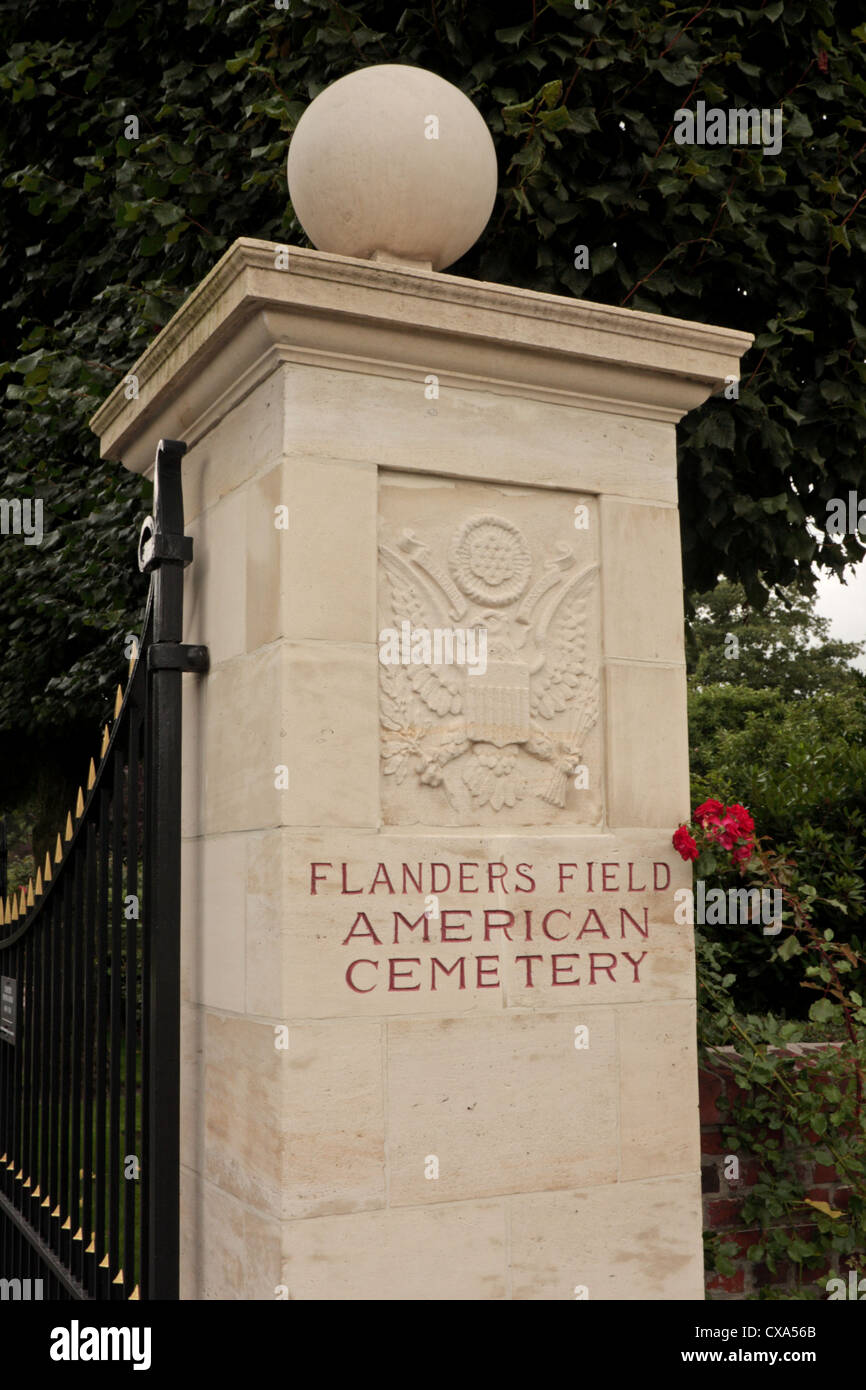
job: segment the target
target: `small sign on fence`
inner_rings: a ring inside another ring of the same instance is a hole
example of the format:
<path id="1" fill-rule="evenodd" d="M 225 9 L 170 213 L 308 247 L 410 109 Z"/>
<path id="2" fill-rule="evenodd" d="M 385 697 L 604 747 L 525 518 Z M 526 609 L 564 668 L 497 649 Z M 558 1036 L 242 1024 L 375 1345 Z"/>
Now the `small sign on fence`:
<path id="1" fill-rule="evenodd" d="M 0 1038 L 14 1044 L 16 1040 L 16 1014 L 17 992 L 15 977 L 0 977 Z"/>

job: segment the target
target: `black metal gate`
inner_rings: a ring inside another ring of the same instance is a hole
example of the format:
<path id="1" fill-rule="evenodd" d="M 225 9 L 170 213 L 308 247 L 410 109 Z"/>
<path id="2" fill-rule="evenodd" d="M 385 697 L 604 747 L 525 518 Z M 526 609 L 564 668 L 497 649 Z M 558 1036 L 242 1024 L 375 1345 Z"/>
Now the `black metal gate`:
<path id="1" fill-rule="evenodd" d="M 4 911 L 0 923 L 0 1278 L 3 1297 L 88 1299 L 178 1298 L 180 843 L 181 673 L 207 670 L 207 648 L 182 645 L 183 568 L 192 560 L 192 541 L 184 536 L 181 467 L 185 444 L 163 439 L 156 450 L 153 514 L 142 526 L 138 566 L 152 575 L 145 616 L 125 695 L 119 688 L 113 727 L 105 730 L 98 768 L 92 760 L 86 787 L 35 884 Z"/>

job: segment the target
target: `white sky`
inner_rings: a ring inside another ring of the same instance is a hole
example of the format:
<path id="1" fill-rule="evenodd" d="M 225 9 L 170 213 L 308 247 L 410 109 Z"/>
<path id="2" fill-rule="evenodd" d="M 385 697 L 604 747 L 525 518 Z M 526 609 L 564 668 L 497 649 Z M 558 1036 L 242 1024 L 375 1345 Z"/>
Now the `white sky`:
<path id="1" fill-rule="evenodd" d="M 835 577 L 823 576 L 818 580 L 816 609 L 823 616 L 831 619 L 831 637 L 844 641 L 866 641 L 866 562 L 861 561 L 858 565 L 846 571 L 847 583 L 843 583 Z M 854 664 L 866 672 L 866 655 Z"/>

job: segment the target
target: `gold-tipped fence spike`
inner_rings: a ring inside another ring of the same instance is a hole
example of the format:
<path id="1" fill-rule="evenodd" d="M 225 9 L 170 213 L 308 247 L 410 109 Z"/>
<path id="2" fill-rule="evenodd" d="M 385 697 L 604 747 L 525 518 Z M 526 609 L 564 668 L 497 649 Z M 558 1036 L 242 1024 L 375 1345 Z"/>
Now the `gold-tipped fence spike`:
<path id="1" fill-rule="evenodd" d="M 7 912 L 7 924 L 15 923 L 18 919 L 17 899 L 13 893 L 11 909 L 11 912 Z"/>
<path id="2" fill-rule="evenodd" d="M 20 1181 L 23 1177 L 23 1166 L 15 1176 L 15 1181 Z"/>
<path id="3" fill-rule="evenodd" d="M 83 1232 L 80 1226 L 72 1239 L 76 1241 L 83 1240 Z"/>
<path id="4" fill-rule="evenodd" d="M 139 1286 L 137 1284 L 133 1291 L 130 1295 L 128 1301 L 136 1300 L 140 1300 Z"/>
<path id="5" fill-rule="evenodd" d="M 73 826 L 71 812 L 68 812 L 66 825 L 64 835 L 64 840 L 69 841 L 73 838 Z"/>
<path id="6" fill-rule="evenodd" d="M 80 819 L 83 814 L 84 808 L 84 801 L 82 788 L 79 786 L 75 809 L 75 815 L 76 819 Z"/>
<path id="7" fill-rule="evenodd" d="M 137 640 L 134 644 L 133 650 L 130 656 L 128 670 L 128 675 L 130 678 L 135 668 L 138 657 L 138 644 Z"/>
<path id="8" fill-rule="evenodd" d="M 32 1197 L 35 1198 L 41 1197 L 41 1185 L 37 1184 L 36 1188 L 31 1193 Z"/>
<path id="9" fill-rule="evenodd" d="M 27 908 L 26 893 L 23 886 L 19 890 L 19 895 L 18 908 L 19 916 L 25 916 Z"/>
<path id="10" fill-rule="evenodd" d="M 0 898 L 0 926 L 6 926 L 5 915 L 5 911 L 4 902 L 2 898 Z"/>
<path id="11" fill-rule="evenodd" d="M 87 790 L 89 791 L 95 786 L 96 775 L 94 762 L 93 758 L 91 758 L 88 771 L 87 786 Z"/>
<path id="12" fill-rule="evenodd" d="M 87 1254 L 95 1254 L 95 1237 L 92 1237 L 90 1243 L 85 1252 Z"/>
<path id="13" fill-rule="evenodd" d="M 67 1217 L 66 1221 L 63 1224 L 61 1228 L 63 1230 L 71 1230 L 71 1218 Z"/>
<path id="14" fill-rule="evenodd" d="M 103 1258 L 99 1265 L 99 1269 L 105 1269 L 109 1268 L 109 1258 L 107 1253 Z"/>
<path id="15" fill-rule="evenodd" d="M 34 892 L 36 896 L 42 896 L 44 891 L 42 879 L 42 870 L 38 868 Z"/>
<path id="16" fill-rule="evenodd" d="M 45 865 L 43 875 L 44 884 L 46 885 L 52 881 L 52 874 L 50 854 L 46 850 L 45 861 Z"/>
<path id="17" fill-rule="evenodd" d="M 123 701 L 123 692 L 122 688 L 118 683 L 115 701 L 114 712 L 114 720 L 116 720 L 119 716 Z"/>
<path id="18" fill-rule="evenodd" d="M 34 886 L 32 878 L 28 881 L 28 885 L 26 899 L 26 906 L 28 909 L 34 906 L 35 901 Z"/>
<path id="19" fill-rule="evenodd" d="M 100 752 L 100 757 L 103 758 L 107 750 L 110 739 L 110 735 L 108 725 L 105 725 L 104 727 Z"/>
<path id="20" fill-rule="evenodd" d="M 59 1202 L 51 1214 L 52 1219 L 60 1217 L 61 1213 Z"/>
<path id="21" fill-rule="evenodd" d="M 54 863 L 59 865 L 61 863 L 63 854 L 61 837 L 58 832 L 55 852 Z"/>
<path id="22" fill-rule="evenodd" d="M 124 1281 L 124 1276 L 122 1268 L 112 1282 L 113 1285 L 122 1285 Z"/>
<path id="23" fill-rule="evenodd" d="M 49 1208 L 51 1203 L 50 1195 L 46 1197 L 42 1203 L 42 1208 Z"/>

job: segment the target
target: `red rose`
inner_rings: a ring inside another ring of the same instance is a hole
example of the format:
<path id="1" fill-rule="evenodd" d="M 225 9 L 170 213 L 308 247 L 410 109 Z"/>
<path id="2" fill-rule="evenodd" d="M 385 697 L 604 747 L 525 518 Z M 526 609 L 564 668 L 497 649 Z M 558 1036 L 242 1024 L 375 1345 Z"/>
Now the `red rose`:
<path id="1" fill-rule="evenodd" d="M 742 805 L 736 803 L 731 805 L 727 809 L 727 815 L 733 819 L 739 827 L 742 834 L 751 834 L 755 828 L 755 823 L 748 810 Z"/>
<path id="2" fill-rule="evenodd" d="M 753 847 L 751 841 L 734 849 L 732 856 L 732 862 L 736 864 L 743 863 L 751 857 Z"/>
<path id="3" fill-rule="evenodd" d="M 696 860 L 699 854 L 698 848 L 686 825 L 681 825 L 675 832 L 672 838 L 673 846 L 685 861 Z"/>
<path id="4" fill-rule="evenodd" d="M 695 810 L 695 820 L 702 824 L 706 827 L 707 823 L 711 823 L 716 824 L 721 816 L 724 809 L 722 803 L 714 799 L 709 799 Z"/>

